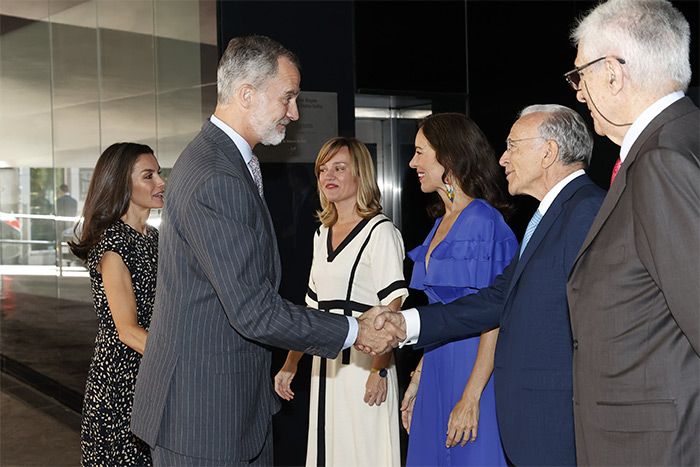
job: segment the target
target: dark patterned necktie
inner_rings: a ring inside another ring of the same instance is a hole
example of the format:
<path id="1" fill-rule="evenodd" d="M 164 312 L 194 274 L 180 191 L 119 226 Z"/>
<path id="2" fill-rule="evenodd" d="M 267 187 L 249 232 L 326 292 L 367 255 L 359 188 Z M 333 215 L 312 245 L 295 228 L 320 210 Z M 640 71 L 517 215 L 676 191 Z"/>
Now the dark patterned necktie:
<path id="1" fill-rule="evenodd" d="M 251 159 L 248 164 L 253 178 L 257 186 L 260 196 L 264 198 L 263 184 L 261 170 L 259 161 L 257 157 L 253 154 Z"/>

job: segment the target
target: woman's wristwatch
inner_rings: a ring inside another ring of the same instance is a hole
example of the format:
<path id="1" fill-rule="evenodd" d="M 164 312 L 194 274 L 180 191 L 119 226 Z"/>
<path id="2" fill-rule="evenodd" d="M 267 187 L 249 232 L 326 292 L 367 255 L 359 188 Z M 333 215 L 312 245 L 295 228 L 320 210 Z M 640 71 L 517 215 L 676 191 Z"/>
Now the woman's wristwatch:
<path id="1" fill-rule="evenodd" d="M 388 373 L 386 368 L 381 368 L 381 369 L 372 367 L 370 371 L 372 372 L 370 373 L 378 373 L 380 377 L 385 378 L 386 378 Z"/>

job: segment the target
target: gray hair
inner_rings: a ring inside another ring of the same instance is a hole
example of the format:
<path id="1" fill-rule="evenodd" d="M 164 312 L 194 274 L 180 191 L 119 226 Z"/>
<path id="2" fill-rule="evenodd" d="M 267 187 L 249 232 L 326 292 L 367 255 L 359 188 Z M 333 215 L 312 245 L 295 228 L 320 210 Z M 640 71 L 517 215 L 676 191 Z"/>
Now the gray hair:
<path id="1" fill-rule="evenodd" d="M 686 90 L 692 75 L 689 60 L 690 29 L 686 18 L 667 0 L 610 0 L 594 8 L 584 17 L 580 19 L 571 33 L 571 39 L 578 48 L 582 42 L 586 56 L 592 60 L 602 56 L 613 55 L 626 61 L 625 66 L 632 81 L 643 87 L 650 88 L 660 87 L 665 91 Z"/>
<path id="2" fill-rule="evenodd" d="M 257 87 L 263 87 L 267 80 L 276 75 L 278 67 L 278 57 L 287 57 L 300 71 L 300 62 L 296 55 L 274 40 L 268 37 L 259 35 L 236 37 L 231 39 L 219 63 L 217 71 L 217 101 L 221 104 L 229 103 L 236 89 L 243 84 L 247 84 Z"/>
<path id="3" fill-rule="evenodd" d="M 534 113 L 544 113 L 548 115 L 538 128 L 539 134 L 542 138 L 555 141 L 559 148 L 559 159 L 564 166 L 580 162 L 584 167 L 588 167 L 592 155 L 593 141 L 592 135 L 581 116 L 573 110 L 564 106 L 553 104 L 545 105 L 533 105 L 526 107 L 520 112 L 519 117 Z"/>

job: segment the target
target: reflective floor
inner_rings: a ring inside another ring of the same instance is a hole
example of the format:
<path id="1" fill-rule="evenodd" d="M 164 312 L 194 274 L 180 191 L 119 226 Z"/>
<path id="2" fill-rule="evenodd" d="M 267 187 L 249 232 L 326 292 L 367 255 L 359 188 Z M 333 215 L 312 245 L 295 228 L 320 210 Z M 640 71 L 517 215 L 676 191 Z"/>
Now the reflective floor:
<path id="1" fill-rule="evenodd" d="M 4 373 L 0 373 L 0 463 L 3 467 L 18 466 L 80 466 L 80 415 L 39 392 Z"/>
<path id="2" fill-rule="evenodd" d="M 86 373 L 94 344 L 96 319 L 92 306 L 88 278 L 1 274 L 0 290 L 0 399 L 0 466 L 80 466 L 80 408 Z"/>
<path id="3" fill-rule="evenodd" d="M 97 326 L 97 319 L 93 308 L 88 277 L 68 277 L 17 275 L 3 275 L 0 290 L 0 353 L 4 359 L 9 359 L 74 393 L 82 394 L 89 364 L 92 355 Z"/>

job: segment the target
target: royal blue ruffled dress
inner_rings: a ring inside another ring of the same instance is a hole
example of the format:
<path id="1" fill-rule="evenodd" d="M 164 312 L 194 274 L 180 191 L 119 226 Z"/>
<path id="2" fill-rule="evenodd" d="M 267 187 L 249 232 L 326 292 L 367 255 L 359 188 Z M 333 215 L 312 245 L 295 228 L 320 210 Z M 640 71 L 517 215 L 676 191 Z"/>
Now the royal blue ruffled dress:
<path id="1" fill-rule="evenodd" d="M 414 408 L 408 447 L 407 466 L 506 466 L 498 430 L 492 377 L 482 392 L 477 440 L 464 446 L 445 448 L 447 427 L 451 411 L 461 397 L 476 359 L 480 336 L 425 349 L 422 371 Z M 429 246 L 442 219 L 438 218 L 424 243 L 408 253 L 414 264 L 410 288 L 424 291 L 431 303 L 446 303 L 490 285 L 510 262 L 518 250 L 517 240 L 499 212 L 483 200 L 475 199 L 461 212 L 443 241 L 433 249 L 426 272 L 425 259 Z"/>

